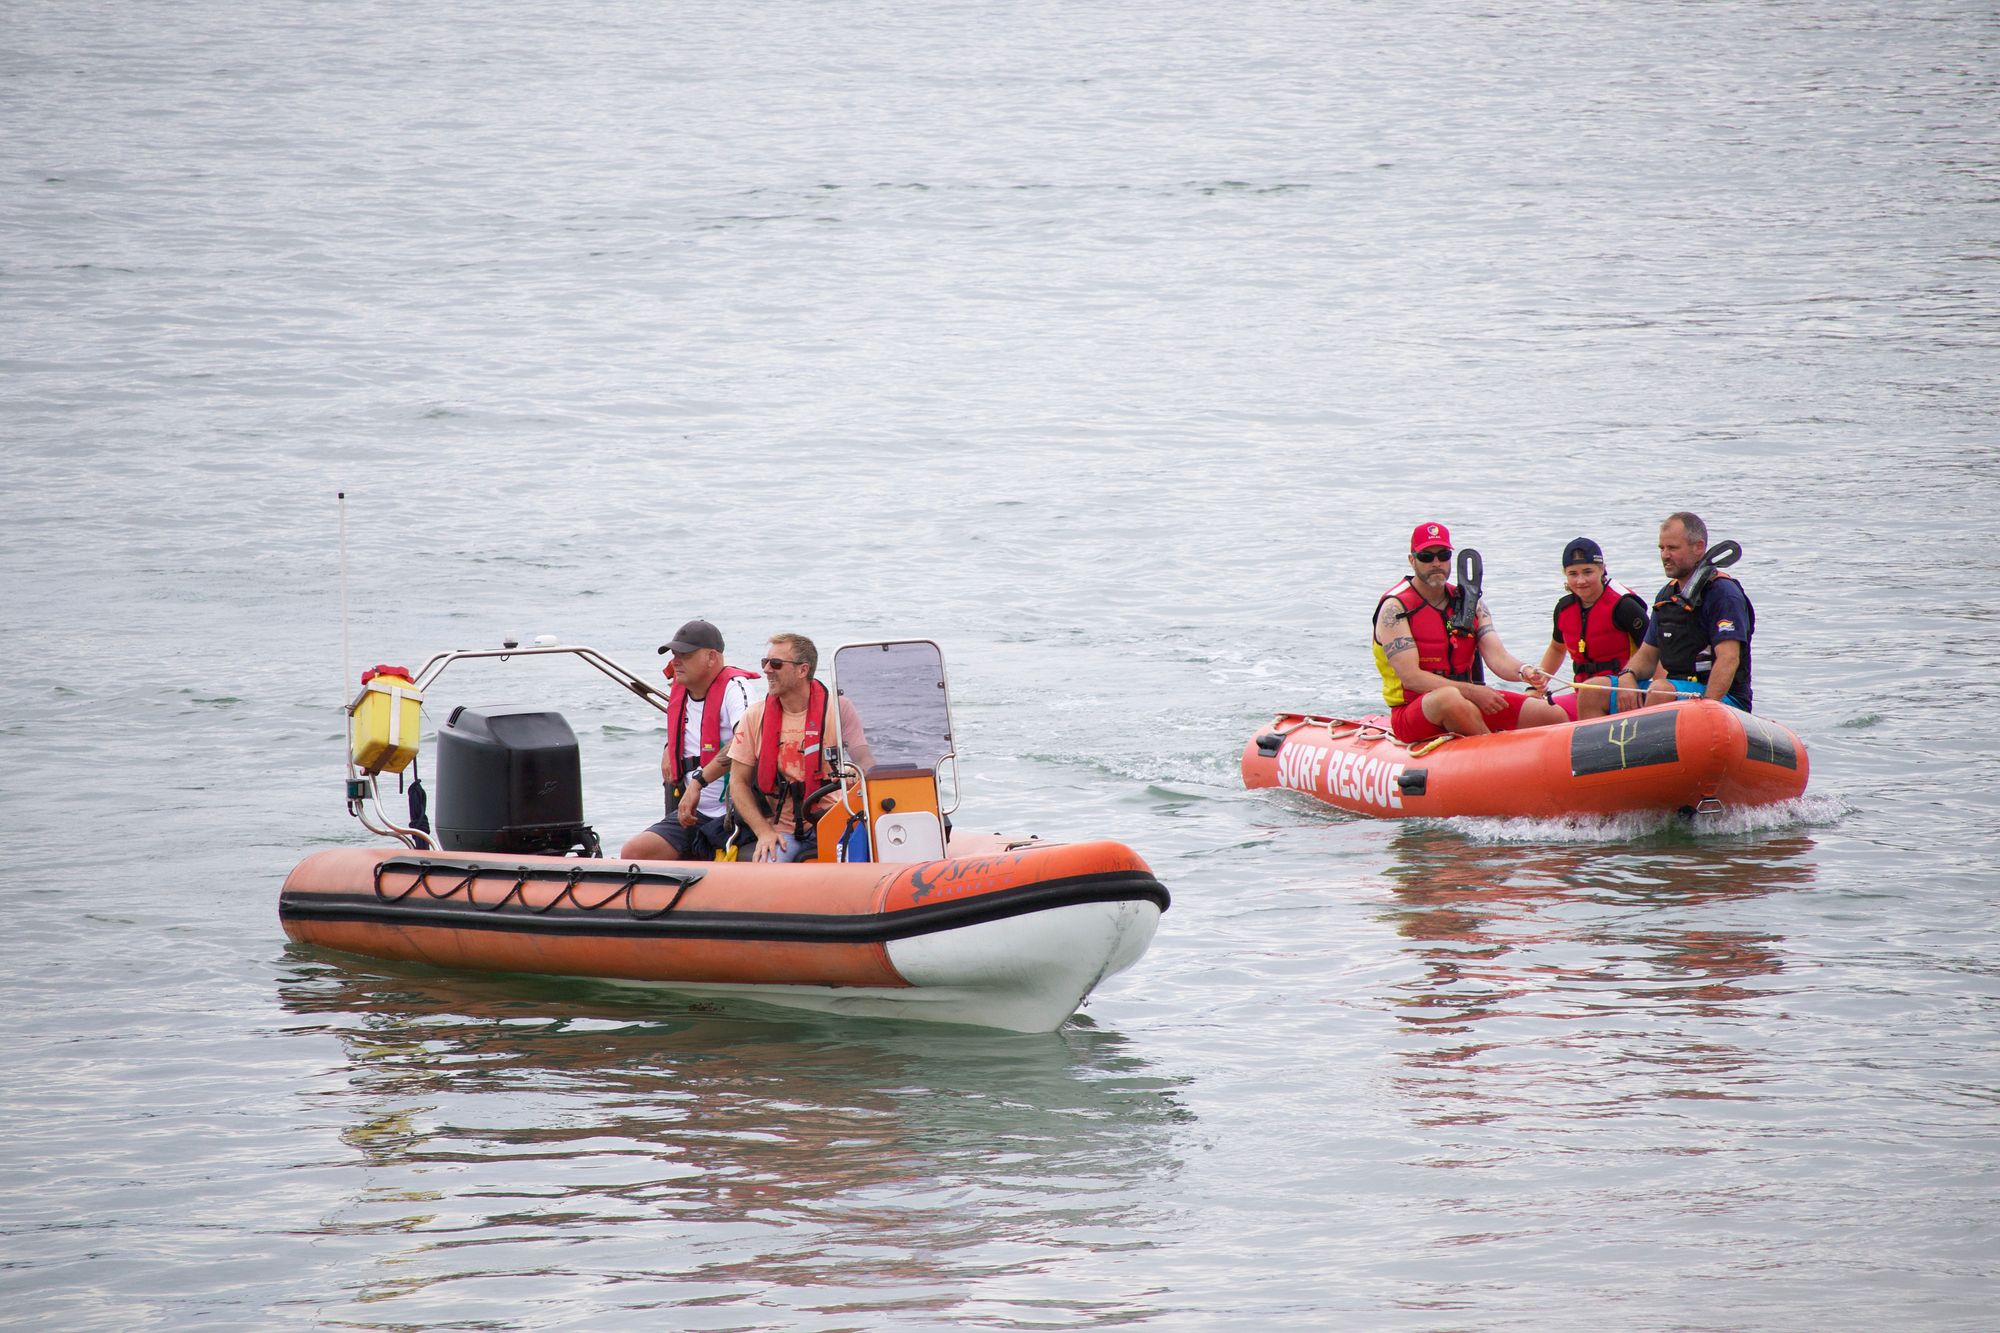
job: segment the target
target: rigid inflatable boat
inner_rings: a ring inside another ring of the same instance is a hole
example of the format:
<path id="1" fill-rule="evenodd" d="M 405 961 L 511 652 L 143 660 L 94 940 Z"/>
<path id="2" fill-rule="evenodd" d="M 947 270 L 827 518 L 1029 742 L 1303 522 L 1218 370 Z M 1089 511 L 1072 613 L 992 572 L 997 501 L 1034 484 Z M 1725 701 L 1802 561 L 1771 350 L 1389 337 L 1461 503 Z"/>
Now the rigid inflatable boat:
<path id="1" fill-rule="evenodd" d="M 440 655 L 415 674 L 377 667 L 350 706 L 349 811 L 401 847 L 330 849 L 311 854 L 289 874 L 280 896 L 280 920 L 292 940 L 353 955 L 450 967 L 601 979 L 841 1014 L 921 1019 L 1024 1031 L 1053 1031 L 1103 979 L 1132 965 L 1147 949 L 1170 895 L 1135 853 L 1115 841 L 1057 844 L 952 830 L 957 781 L 941 653 L 928 640 L 846 645 L 834 656 L 834 687 L 867 720 L 869 767 L 837 760 L 838 786 L 819 823 L 816 859 L 799 862 L 606 860 L 583 819 L 574 736 L 557 713 L 458 707 L 438 729 L 438 830 L 394 821 L 383 808 L 375 779 L 415 758 L 423 698 L 445 666 L 462 658 L 574 654 L 657 707 L 665 693 L 588 648 L 553 645 Z M 944 802 L 939 769 L 951 772 L 952 801 Z M 839 710 L 827 709 L 837 754 Z"/>
<path id="2" fill-rule="evenodd" d="M 1296 713 L 1282 713 L 1247 742 L 1240 762 L 1245 787 L 1293 789 L 1356 814 L 1382 818 L 1462 816 L 1554 818 L 1657 810 L 1711 813 L 1732 807 L 1768 805 L 1802 796 L 1810 773 L 1805 746 L 1796 734 L 1780 725 L 1713 701 L 1687 700 L 1603 718 L 1480 736 L 1446 736 L 1409 746 L 1394 739 L 1384 717 L 1348 719 Z"/>

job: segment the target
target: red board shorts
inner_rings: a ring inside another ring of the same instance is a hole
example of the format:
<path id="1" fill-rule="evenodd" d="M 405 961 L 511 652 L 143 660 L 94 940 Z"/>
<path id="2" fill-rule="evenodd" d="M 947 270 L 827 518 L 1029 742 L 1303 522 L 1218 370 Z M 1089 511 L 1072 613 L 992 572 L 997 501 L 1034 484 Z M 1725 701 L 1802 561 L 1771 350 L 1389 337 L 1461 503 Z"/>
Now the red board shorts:
<path id="1" fill-rule="evenodd" d="M 1418 695 L 1393 708 L 1390 713 L 1392 733 L 1397 740 L 1410 744 L 1444 735 L 1446 730 L 1426 718 L 1422 711 L 1423 695 Z M 1489 731 L 1510 731 L 1518 728 L 1522 706 L 1528 701 L 1527 695 L 1506 691 L 1497 691 L 1506 706 L 1502 712 L 1481 715 Z"/>

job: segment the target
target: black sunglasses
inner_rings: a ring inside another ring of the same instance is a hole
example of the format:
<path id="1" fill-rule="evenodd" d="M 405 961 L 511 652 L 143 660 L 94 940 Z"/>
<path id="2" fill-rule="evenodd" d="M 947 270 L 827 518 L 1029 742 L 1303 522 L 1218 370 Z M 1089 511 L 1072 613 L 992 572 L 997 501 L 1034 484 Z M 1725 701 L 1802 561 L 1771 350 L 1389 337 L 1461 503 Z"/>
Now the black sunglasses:
<path id="1" fill-rule="evenodd" d="M 1453 553 L 1450 548 L 1435 548 L 1413 553 L 1416 560 L 1422 563 L 1428 563 L 1449 562 Z"/>
<path id="2" fill-rule="evenodd" d="M 761 664 L 765 669 L 776 669 L 786 666 L 801 665 L 801 662 L 771 657 L 763 657 Z"/>

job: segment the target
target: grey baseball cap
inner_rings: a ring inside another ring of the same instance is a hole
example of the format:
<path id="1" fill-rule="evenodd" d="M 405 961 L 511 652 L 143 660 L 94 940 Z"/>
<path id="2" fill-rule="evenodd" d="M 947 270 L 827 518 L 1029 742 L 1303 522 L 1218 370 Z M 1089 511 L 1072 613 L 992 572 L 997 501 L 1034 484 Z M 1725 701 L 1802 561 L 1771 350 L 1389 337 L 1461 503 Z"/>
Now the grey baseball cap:
<path id="1" fill-rule="evenodd" d="M 706 648 L 722 651 L 725 647 L 722 635 L 716 627 L 706 620 L 696 619 L 683 624 L 668 643 L 660 645 L 657 652 L 663 654 L 674 652 L 688 652 Z"/>

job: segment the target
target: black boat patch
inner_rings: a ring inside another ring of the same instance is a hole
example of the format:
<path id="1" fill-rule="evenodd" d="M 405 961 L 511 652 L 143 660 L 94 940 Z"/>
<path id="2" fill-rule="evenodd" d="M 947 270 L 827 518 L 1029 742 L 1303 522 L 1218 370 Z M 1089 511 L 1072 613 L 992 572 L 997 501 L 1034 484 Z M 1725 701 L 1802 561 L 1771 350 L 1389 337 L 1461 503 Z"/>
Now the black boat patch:
<path id="1" fill-rule="evenodd" d="M 1572 733 L 1571 750 L 1572 777 L 1677 762 L 1677 710 L 1662 709 L 1616 716 L 1599 723 L 1579 727 Z"/>
<path id="2" fill-rule="evenodd" d="M 1740 720 L 1745 732 L 1748 759 L 1796 770 L 1798 765 L 1797 751 L 1792 739 L 1783 729 L 1746 713 Z"/>

